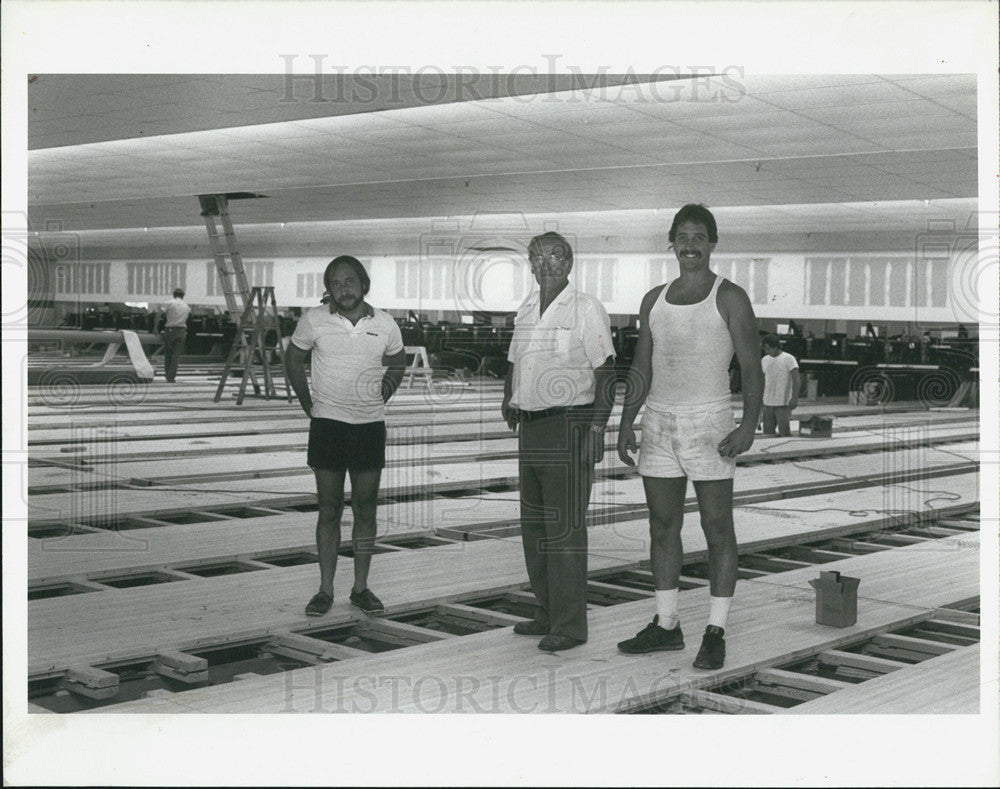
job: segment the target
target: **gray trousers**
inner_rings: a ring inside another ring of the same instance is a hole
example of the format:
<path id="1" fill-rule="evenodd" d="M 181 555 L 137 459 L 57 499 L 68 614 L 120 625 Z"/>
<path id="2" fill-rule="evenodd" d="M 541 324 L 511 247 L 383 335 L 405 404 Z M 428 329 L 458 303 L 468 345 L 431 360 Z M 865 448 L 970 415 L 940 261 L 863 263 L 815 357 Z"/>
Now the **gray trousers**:
<path id="1" fill-rule="evenodd" d="M 541 419 L 519 422 L 519 467 L 522 541 L 529 582 L 540 608 L 539 621 L 549 624 L 549 632 L 586 641 L 587 530 L 585 518 L 590 496 L 594 465 L 582 461 L 586 428 L 592 411 L 590 405 Z"/>
<path id="2" fill-rule="evenodd" d="M 765 406 L 762 407 L 763 429 L 764 434 L 774 434 L 777 425 L 777 434 L 781 436 L 791 436 L 790 419 L 791 409 L 787 406 Z"/>
<path id="3" fill-rule="evenodd" d="M 169 327 L 164 329 L 164 335 L 165 377 L 168 382 L 174 382 L 177 373 L 180 357 L 185 350 L 186 340 L 186 329 L 182 327 Z"/>

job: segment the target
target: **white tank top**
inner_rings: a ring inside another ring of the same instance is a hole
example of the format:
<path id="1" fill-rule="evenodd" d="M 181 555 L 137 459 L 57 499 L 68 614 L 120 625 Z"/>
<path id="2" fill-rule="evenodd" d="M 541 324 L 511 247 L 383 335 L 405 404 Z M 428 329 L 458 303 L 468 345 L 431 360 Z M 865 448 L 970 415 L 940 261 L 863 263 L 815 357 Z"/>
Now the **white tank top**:
<path id="1" fill-rule="evenodd" d="M 665 301 L 670 282 L 663 287 L 650 311 L 648 321 L 652 339 L 652 380 L 646 403 L 648 407 L 661 412 L 727 406 L 730 402 L 729 376 L 728 369 L 735 349 L 728 328 L 717 307 L 717 293 L 723 278 L 717 275 L 709 294 L 700 302 L 688 305 L 674 305 Z"/>

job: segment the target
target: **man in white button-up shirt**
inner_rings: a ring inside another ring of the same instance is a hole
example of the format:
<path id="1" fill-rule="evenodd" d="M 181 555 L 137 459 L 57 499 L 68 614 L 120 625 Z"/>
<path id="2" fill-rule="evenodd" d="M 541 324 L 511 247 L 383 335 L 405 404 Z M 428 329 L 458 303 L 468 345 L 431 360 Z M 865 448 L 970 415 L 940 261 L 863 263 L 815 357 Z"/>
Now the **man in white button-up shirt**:
<path id="1" fill-rule="evenodd" d="M 550 651 L 568 649 L 586 641 L 587 532 L 585 519 L 595 464 L 604 457 L 604 430 L 614 399 L 614 356 L 609 317 L 601 302 L 569 285 L 568 278 L 573 262 L 572 250 L 562 236 L 552 232 L 533 238 L 528 249 L 529 263 L 539 287 L 526 300 L 516 315 L 502 407 L 503 416 L 513 430 L 519 427 L 519 468 L 522 539 L 529 582 L 540 607 L 535 619 L 515 625 L 516 634 L 543 635 L 538 647 Z"/>
<path id="2" fill-rule="evenodd" d="M 354 582 L 349 600 L 368 614 L 385 610 L 381 602 L 366 585 L 376 531 L 376 503 L 385 454 L 384 405 L 399 386 L 407 363 L 400 330 L 390 315 L 369 305 L 364 298 L 370 288 L 370 278 L 361 263 L 351 256 L 340 256 L 331 261 L 323 276 L 330 301 L 307 312 L 298 323 L 286 353 L 286 373 L 305 413 L 310 417 L 308 463 L 315 473 L 319 508 L 316 535 L 321 576 L 320 587 L 306 607 L 307 616 L 325 615 L 333 603 L 333 584 L 340 541 L 340 523 L 344 505 L 345 475 L 350 473 L 353 516 Z M 305 374 L 305 356 L 311 350 L 311 390 Z"/>

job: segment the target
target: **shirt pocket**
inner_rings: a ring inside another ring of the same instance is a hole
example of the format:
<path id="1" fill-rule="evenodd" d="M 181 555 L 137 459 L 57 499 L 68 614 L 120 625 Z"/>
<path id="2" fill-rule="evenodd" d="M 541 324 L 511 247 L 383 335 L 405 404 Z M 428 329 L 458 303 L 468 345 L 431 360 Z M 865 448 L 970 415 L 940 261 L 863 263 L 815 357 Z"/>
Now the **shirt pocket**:
<path id="1" fill-rule="evenodd" d="M 568 355 L 573 347 L 573 338 L 574 332 L 572 328 L 568 327 L 558 327 L 554 330 L 555 340 L 555 353 L 561 355 Z"/>

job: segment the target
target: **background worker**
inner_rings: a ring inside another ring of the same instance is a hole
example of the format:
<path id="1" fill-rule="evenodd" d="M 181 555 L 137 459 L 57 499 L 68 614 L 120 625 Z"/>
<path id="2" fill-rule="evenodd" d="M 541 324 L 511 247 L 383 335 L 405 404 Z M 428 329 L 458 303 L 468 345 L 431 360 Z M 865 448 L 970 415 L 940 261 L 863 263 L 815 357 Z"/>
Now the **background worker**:
<path id="1" fill-rule="evenodd" d="M 765 353 L 761 361 L 765 381 L 762 407 L 763 433 L 767 435 L 774 435 L 776 427 L 779 436 L 791 436 L 790 415 L 797 405 L 800 382 L 798 363 L 794 356 L 781 350 L 779 336 L 769 333 L 763 339 L 761 344 Z"/>
<path id="2" fill-rule="evenodd" d="M 186 348 L 187 321 L 192 309 L 183 300 L 185 293 L 182 289 L 178 288 L 173 291 L 173 299 L 164 306 L 165 322 L 163 331 L 165 364 L 165 380 L 170 383 L 175 382 L 180 357 Z"/>

